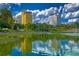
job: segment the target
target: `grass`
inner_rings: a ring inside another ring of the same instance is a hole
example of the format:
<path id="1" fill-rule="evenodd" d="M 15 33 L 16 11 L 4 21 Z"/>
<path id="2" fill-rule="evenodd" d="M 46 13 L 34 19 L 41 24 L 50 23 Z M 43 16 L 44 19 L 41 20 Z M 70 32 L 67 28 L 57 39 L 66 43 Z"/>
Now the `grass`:
<path id="1" fill-rule="evenodd" d="M 46 40 L 55 38 L 60 39 L 67 39 L 65 38 L 69 39 L 72 38 L 72 39 L 76 38 L 75 39 L 79 37 L 79 36 L 75 36 L 69 35 L 71 36 L 67 35 L 66 35 L 54 33 L 55 34 L 0 34 L 0 41 L 5 41 L 16 40 L 26 38 L 26 39 L 35 40 L 41 40 L 46 41 Z"/>

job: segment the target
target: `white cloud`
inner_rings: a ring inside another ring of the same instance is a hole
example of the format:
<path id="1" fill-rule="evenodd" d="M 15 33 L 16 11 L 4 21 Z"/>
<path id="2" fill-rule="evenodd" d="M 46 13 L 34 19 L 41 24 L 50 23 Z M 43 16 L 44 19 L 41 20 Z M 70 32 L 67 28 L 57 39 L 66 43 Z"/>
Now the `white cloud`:
<path id="1" fill-rule="evenodd" d="M 49 22 L 48 17 L 50 16 L 58 13 L 58 9 L 55 7 L 51 7 L 51 8 L 43 10 L 40 11 L 36 14 L 35 19 L 39 18 L 39 22 L 37 23 L 48 23 Z"/>
<path id="2" fill-rule="evenodd" d="M 69 19 L 68 22 L 76 22 L 78 20 L 76 19 Z"/>
<path id="3" fill-rule="evenodd" d="M 61 17 L 66 19 L 75 18 L 79 17 L 79 4 L 77 3 L 71 3 L 69 4 L 65 4 L 62 11 Z"/>
<path id="4" fill-rule="evenodd" d="M 79 6 L 79 3 L 72 3 L 68 4 L 65 4 L 64 6 L 65 12 L 69 12 L 78 10 Z"/>
<path id="5" fill-rule="evenodd" d="M 54 14 L 58 12 L 58 9 L 55 7 L 51 7 L 51 8 L 43 10 L 38 13 L 37 13 L 36 17 L 42 17 L 40 16 L 47 17 Z"/>
<path id="6" fill-rule="evenodd" d="M 15 15 L 15 17 L 20 16 L 21 16 L 21 13 L 23 12 L 19 12 L 19 13 Z"/>
<path id="7" fill-rule="evenodd" d="M 77 11 L 72 13 L 73 18 L 74 17 L 78 17 L 79 15 L 79 10 Z"/>
<path id="8" fill-rule="evenodd" d="M 64 18 L 70 18 L 72 15 L 72 13 L 70 12 L 66 14 Z"/>
<path id="9" fill-rule="evenodd" d="M 41 11 L 38 10 L 33 10 L 32 12 L 31 10 L 33 17 L 33 19 L 35 19 L 37 14 Z"/>
<path id="10" fill-rule="evenodd" d="M 61 18 L 65 17 L 65 13 L 63 14 L 61 14 Z"/>
<path id="11" fill-rule="evenodd" d="M 69 19 L 67 23 L 70 23 L 79 22 L 79 18 L 74 18 L 76 19 Z"/>
<path id="12" fill-rule="evenodd" d="M 62 14 L 62 18 L 63 17 L 67 19 L 71 18 L 75 18 L 79 17 L 79 9 L 78 11 L 72 12 L 70 12 Z"/>
<path id="13" fill-rule="evenodd" d="M 58 10 L 59 14 L 63 8 L 61 5 L 60 8 Z"/>

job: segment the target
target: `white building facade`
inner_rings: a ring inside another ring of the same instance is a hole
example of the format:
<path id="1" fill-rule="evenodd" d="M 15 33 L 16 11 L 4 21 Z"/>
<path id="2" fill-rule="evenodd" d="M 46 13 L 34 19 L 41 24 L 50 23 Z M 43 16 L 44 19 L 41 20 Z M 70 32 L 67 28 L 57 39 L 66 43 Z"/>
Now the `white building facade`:
<path id="1" fill-rule="evenodd" d="M 60 24 L 60 20 L 59 22 L 60 18 L 59 15 L 51 15 L 53 16 L 49 16 L 48 21 L 49 19 L 49 24 L 55 26 L 59 25 Z"/>

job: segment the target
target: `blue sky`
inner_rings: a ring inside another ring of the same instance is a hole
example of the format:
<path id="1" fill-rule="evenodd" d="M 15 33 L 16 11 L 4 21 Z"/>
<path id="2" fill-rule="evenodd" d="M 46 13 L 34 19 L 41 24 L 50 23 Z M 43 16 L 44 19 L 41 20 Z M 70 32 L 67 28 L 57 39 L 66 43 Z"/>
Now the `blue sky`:
<path id="1" fill-rule="evenodd" d="M 12 11 L 12 15 L 14 16 L 18 14 L 24 10 L 28 11 L 26 10 L 28 10 L 32 12 L 33 13 L 33 17 L 36 17 L 34 18 L 36 21 L 39 20 L 42 22 L 46 20 L 47 21 L 46 19 L 48 19 L 46 18 L 54 14 L 60 13 L 61 17 L 61 21 L 62 23 L 69 22 L 67 23 L 72 22 L 72 20 L 76 21 L 74 20 L 79 20 L 79 4 L 75 3 L 74 4 L 70 3 L 9 3 L 11 4 L 8 3 L 4 4 L 6 3 L 2 3 L 1 5 L 0 3 L 0 8 L 6 7 Z M 43 20 L 39 19 L 41 16 Z M 60 12 L 57 11 L 61 10 L 60 11 Z"/>
<path id="2" fill-rule="evenodd" d="M 9 4 L 8 9 L 10 7 L 11 12 L 12 10 L 13 15 L 14 15 L 19 12 L 23 10 L 27 10 L 27 9 L 31 10 L 35 10 L 39 9 L 40 10 L 47 9 L 51 7 L 55 7 L 59 8 L 60 6 L 64 6 L 64 3 L 22 3 L 20 4 Z"/>

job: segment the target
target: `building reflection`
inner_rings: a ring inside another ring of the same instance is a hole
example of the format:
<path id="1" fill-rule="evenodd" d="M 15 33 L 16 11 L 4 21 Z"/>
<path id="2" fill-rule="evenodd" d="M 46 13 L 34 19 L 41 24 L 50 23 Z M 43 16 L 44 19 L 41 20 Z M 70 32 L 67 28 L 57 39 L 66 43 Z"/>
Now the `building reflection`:
<path id="1" fill-rule="evenodd" d="M 32 52 L 32 41 L 30 39 L 24 38 L 23 38 L 21 43 L 20 46 L 22 53 L 23 54 L 33 53 Z"/>
<path id="2" fill-rule="evenodd" d="M 50 41 L 52 41 L 52 45 L 53 55 L 55 55 L 59 56 L 60 45 L 58 40 L 55 36 L 55 38 Z"/>

